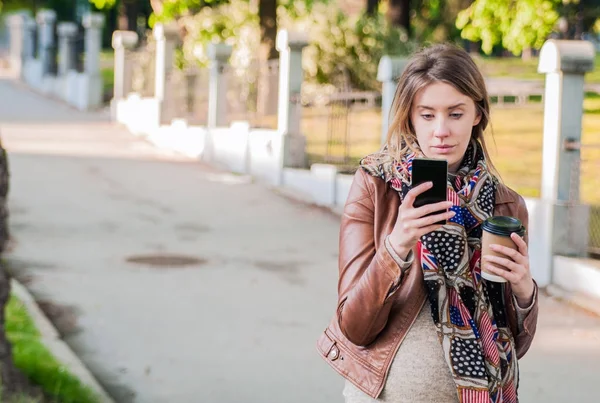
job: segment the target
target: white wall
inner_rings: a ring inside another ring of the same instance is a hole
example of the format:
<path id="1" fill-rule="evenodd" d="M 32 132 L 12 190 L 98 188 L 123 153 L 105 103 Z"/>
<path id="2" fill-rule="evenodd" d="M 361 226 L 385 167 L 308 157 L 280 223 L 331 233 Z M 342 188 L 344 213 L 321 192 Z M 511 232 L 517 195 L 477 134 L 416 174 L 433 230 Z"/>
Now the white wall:
<path id="1" fill-rule="evenodd" d="M 588 296 L 600 299 L 600 261 L 595 260 L 574 258 L 559 256 L 554 256 L 554 274 L 553 283 L 568 291 L 582 293 Z"/>
<path id="2" fill-rule="evenodd" d="M 26 61 L 23 67 L 23 79 L 28 85 L 46 95 L 50 95 L 62 100 L 80 110 L 88 110 L 100 106 L 99 97 L 101 98 L 102 84 L 101 78 L 97 77 L 92 77 L 76 71 L 69 71 L 65 76 L 57 76 L 43 75 L 41 61 L 33 59 Z"/>

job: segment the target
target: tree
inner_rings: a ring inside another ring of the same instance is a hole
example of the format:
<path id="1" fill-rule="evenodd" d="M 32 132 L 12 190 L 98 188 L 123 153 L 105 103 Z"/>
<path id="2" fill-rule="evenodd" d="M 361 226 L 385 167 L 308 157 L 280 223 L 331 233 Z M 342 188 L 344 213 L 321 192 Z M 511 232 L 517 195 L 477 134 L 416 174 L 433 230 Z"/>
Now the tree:
<path id="1" fill-rule="evenodd" d="M 410 15 L 411 11 L 410 4 L 410 0 L 388 0 L 388 4 L 387 17 L 389 23 L 393 26 L 402 27 L 409 36 L 411 35 L 411 23 Z"/>
<path id="2" fill-rule="evenodd" d="M 465 39 L 472 41 L 481 41 L 483 51 L 487 54 L 491 53 L 495 45 L 501 45 L 516 55 L 533 48 L 539 49 L 553 30 L 559 17 L 557 9 L 562 0 L 475 0 L 469 7 L 459 13 L 455 24 L 461 30 L 461 36 Z"/>
<path id="3" fill-rule="evenodd" d="M 264 61 L 278 58 L 278 53 L 276 49 L 277 23 L 277 0 L 259 0 L 259 17 L 261 40 L 261 57 Z"/>
<path id="4" fill-rule="evenodd" d="M 582 39 L 583 34 L 594 31 L 594 28 L 597 21 L 600 21 L 600 0 L 565 0 L 558 6 L 558 11 L 560 15 L 559 30 L 559 36 L 563 39 Z"/>
<path id="5" fill-rule="evenodd" d="M 370 16 L 374 16 L 377 12 L 380 1 L 381 0 L 367 0 L 366 13 L 366 14 Z"/>
<path id="6" fill-rule="evenodd" d="M 459 12 L 467 8 L 472 2 L 472 0 L 412 0 L 412 6 L 415 12 L 411 17 L 411 22 L 414 39 L 420 42 L 431 41 L 435 42 L 454 41 L 460 38 L 460 31 L 456 26 L 456 19 Z"/>

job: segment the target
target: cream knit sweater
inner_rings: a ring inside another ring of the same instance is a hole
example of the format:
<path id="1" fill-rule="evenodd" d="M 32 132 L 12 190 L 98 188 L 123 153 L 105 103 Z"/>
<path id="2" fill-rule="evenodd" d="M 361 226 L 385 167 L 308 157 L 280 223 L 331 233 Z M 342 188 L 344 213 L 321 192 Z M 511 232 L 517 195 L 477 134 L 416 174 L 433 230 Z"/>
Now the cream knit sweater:
<path id="1" fill-rule="evenodd" d="M 343 392 L 346 403 L 376 403 L 380 402 L 399 403 L 458 403 L 456 387 L 447 364 L 443 356 L 443 351 L 431 316 L 430 303 L 426 301 L 415 322 L 405 337 L 391 365 L 384 389 L 378 399 L 374 399 L 367 395 L 347 380 Z M 405 261 L 398 257 L 386 241 L 386 247 L 402 269 L 408 267 L 412 263 L 413 257 L 412 252 Z M 523 309 L 514 300 L 518 318 L 518 327 L 521 328 L 524 319 L 533 306 Z"/>

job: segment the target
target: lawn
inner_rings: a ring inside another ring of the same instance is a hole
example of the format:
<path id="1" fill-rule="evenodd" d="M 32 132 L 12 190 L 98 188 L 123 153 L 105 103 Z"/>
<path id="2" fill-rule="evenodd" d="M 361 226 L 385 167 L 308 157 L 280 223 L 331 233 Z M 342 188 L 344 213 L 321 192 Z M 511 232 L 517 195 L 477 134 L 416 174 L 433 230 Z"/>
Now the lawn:
<path id="1" fill-rule="evenodd" d="M 492 158 L 504 182 L 525 197 L 540 197 L 543 138 L 543 109 L 540 102 L 517 107 L 493 107 L 492 112 L 492 122 L 486 133 Z M 302 131 L 307 137 L 307 151 L 309 162 L 327 162 L 336 163 L 335 156 L 344 156 L 343 134 L 348 126 L 348 154 L 350 158 L 340 166 L 342 171 L 351 172 L 356 168 L 358 160 L 363 156 L 378 150 L 381 124 L 380 111 L 375 109 L 353 112 L 346 119 L 331 119 L 331 114 L 327 116 L 327 108 L 304 108 L 302 123 Z M 584 148 L 581 153 L 581 178 L 580 193 L 582 202 L 598 206 L 593 208 L 591 230 L 592 244 L 600 246 L 600 186 L 597 178 L 600 171 L 600 148 Z M 587 94 L 584 104 L 585 112 L 583 119 L 582 144 L 600 144 L 600 96 L 596 94 Z M 329 161 L 325 159 L 329 145 L 329 153 L 334 156 Z"/>
<path id="2" fill-rule="evenodd" d="M 524 196 L 536 197 L 540 196 L 543 136 L 543 109 L 541 103 L 533 103 L 520 107 L 495 107 L 492 111 L 492 122 L 486 133 L 489 143 L 493 160 L 504 181 Z M 307 152 L 310 162 L 324 162 L 328 144 L 334 157 L 330 162 L 335 162 L 335 155 L 342 156 L 344 152 L 343 139 L 346 125 L 348 129 L 348 151 L 350 156 L 349 167 L 354 166 L 361 157 L 378 149 L 381 124 L 380 110 L 372 109 L 350 113 L 347 120 L 341 119 L 332 122 L 326 108 L 305 108 L 303 112 L 302 131 L 307 137 Z M 582 180 L 581 193 L 583 202 L 600 204 L 600 188 L 597 184 L 595 175 L 600 171 L 600 149 L 583 149 L 582 154 Z M 587 144 L 600 144 L 600 95 L 588 94 L 584 102 L 585 113 L 583 120 L 582 143 Z"/>
<path id="3" fill-rule="evenodd" d="M 78 379 L 68 372 L 67 368 L 57 361 L 45 347 L 35 326 L 24 305 L 12 295 L 6 307 L 5 328 L 7 336 L 12 345 L 13 358 L 16 366 L 30 379 L 32 383 L 41 387 L 48 398 L 57 403 L 96 403 L 101 400 L 87 387 L 83 385 Z M 25 397 L 13 401 L 15 403 L 33 403 L 37 401 Z"/>
<path id="4" fill-rule="evenodd" d="M 538 61 L 537 57 L 526 60 L 516 57 L 507 57 L 501 58 L 493 57 L 476 57 L 476 61 L 485 76 L 494 77 L 502 77 L 518 79 L 535 80 L 544 80 L 544 75 L 537 72 Z M 600 83 L 600 54 L 597 53 L 595 63 L 596 69 L 586 75 L 586 82 L 591 83 Z"/>

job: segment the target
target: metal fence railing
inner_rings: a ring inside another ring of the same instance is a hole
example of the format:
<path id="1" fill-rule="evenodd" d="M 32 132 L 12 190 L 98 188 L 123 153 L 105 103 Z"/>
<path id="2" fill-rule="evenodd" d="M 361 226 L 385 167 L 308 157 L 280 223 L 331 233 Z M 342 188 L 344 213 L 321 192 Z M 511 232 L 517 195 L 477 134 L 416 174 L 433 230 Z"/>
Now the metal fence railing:
<path id="1" fill-rule="evenodd" d="M 155 43 L 149 40 L 146 44 L 131 52 L 127 52 L 126 56 L 131 64 L 132 68 L 132 91 L 139 94 L 142 97 L 150 97 L 154 95 L 155 75 Z"/>
<path id="2" fill-rule="evenodd" d="M 207 69 L 193 67 L 182 70 L 174 69 L 168 75 L 165 90 L 165 108 L 164 112 L 168 120 L 179 118 L 185 119 L 189 125 L 206 125 L 208 120 L 209 78 Z"/>
<path id="3" fill-rule="evenodd" d="M 279 60 L 272 60 L 265 63 L 257 61 L 248 66 L 238 69 L 230 65 L 225 66 L 223 72 L 227 89 L 226 93 L 227 101 L 227 124 L 237 120 L 247 121 L 253 128 L 264 128 L 275 129 L 277 125 L 277 111 L 279 68 Z"/>
<path id="4" fill-rule="evenodd" d="M 577 186 L 573 185 L 570 190 L 570 207 L 575 208 L 583 204 L 589 207 L 589 219 L 587 223 L 587 228 L 573 228 L 572 231 L 587 231 L 588 239 L 588 252 L 589 256 L 600 259 L 600 188 L 598 185 L 598 174 L 600 171 L 600 143 L 596 144 L 576 142 L 567 142 L 564 147 L 569 150 L 579 151 L 579 157 L 573 160 L 571 171 L 571 183 L 579 185 Z M 576 225 L 576 221 L 574 224 L 571 219 L 570 225 Z"/>
<path id="5" fill-rule="evenodd" d="M 357 91 L 350 87 L 349 80 L 342 73 L 333 85 L 322 86 L 307 84 L 303 84 L 301 100 L 299 105 L 302 109 L 301 122 L 301 131 L 306 136 L 307 144 L 307 151 L 309 163 L 321 162 L 337 165 L 340 171 L 353 171 L 356 167 L 359 159 L 375 151 L 380 148 L 381 117 L 381 93 L 374 91 Z"/>

